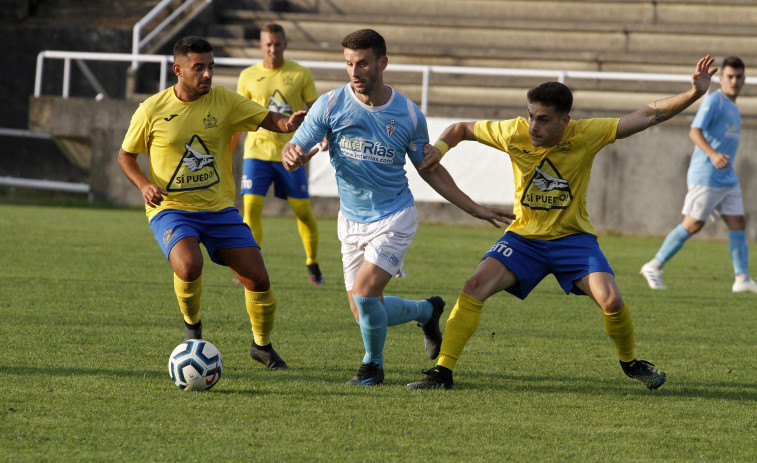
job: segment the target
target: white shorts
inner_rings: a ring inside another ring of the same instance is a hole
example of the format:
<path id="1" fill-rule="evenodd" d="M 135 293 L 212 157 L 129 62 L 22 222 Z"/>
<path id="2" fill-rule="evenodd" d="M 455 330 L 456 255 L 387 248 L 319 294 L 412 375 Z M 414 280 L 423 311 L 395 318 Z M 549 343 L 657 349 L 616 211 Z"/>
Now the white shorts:
<path id="1" fill-rule="evenodd" d="M 744 216 L 744 211 L 742 195 L 739 185 L 724 187 L 714 187 L 691 184 L 688 187 L 688 191 L 683 205 L 682 214 L 690 216 L 701 221 L 705 221 L 716 211 L 721 215 L 740 216 Z"/>
<path id="2" fill-rule="evenodd" d="M 403 265 L 406 254 L 417 230 L 419 219 L 415 206 L 411 206 L 390 216 L 371 223 L 361 223 L 352 221 L 342 216 L 341 211 L 338 216 L 338 237 L 341 242 L 344 278 L 346 290 L 351 291 L 353 287 L 356 275 L 363 261 L 367 261 L 381 268 L 394 277 L 404 277 Z"/>

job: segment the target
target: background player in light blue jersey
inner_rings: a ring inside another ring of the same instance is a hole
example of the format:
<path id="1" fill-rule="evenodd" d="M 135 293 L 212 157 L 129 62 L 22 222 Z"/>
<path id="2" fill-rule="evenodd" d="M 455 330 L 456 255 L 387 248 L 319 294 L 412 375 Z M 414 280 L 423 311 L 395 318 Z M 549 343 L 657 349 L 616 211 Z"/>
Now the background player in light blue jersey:
<path id="1" fill-rule="evenodd" d="M 350 83 L 321 96 L 312 107 L 304 123 L 283 150 L 282 160 L 287 170 L 294 170 L 308 162 L 316 152 L 310 149 L 327 136 L 331 163 L 335 167 L 340 205 L 338 230 L 342 253 L 345 284 L 351 309 L 359 323 L 366 353 L 357 374 L 347 383 L 353 385 L 378 385 L 384 381 L 383 352 L 387 327 L 415 320 L 422 327 L 426 342 L 426 354 L 432 359 L 438 356 L 442 338 L 438 323 L 445 304 L 437 295 L 421 301 L 406 300 L 398 297 L 383 296 L 384 289 L 392 277 L 404 276 L 403 261 L 418 226 L 418 216 L 405 172 L 405 154 L 417 168 L 423 157 L 423 147 L 428 141 L 426 120 L 416 105 L 384 83 L 383 72 L 387 65 L 386 46 L 383 37 L 374 30 L 362 29 L 347 35 L 342 42 Z M 513 217 L 511 213 L 477 204 L 457 187 L 446 169 L 438 165 L 419 172 L 420 176 L 443 197 L 471 215 L 499 226 L 498 222 L 509 224 Z"/>
<path id="2" fill-rule="evenodd" d="M 654 258 L 642 266 L 641 272 L 652 289 L 666 289 L 662 277 L 662 267 L 683 245 L 687 239 L 702 229 L 707 218 L 716 210 L 729 228 L 729 250 L 734 267 L 735 281 L 732 287 L 733 292 L 757 292 L 757 285 L 748 274 L 748 246 L 746 237 L 743 201 L 739 181 L 733 168 L 733 163 L 738 148 L 741 124 L 740 114 L 735 102 L 745 82 L 745 67 L 743 61 L 736 57 L 728 57 L 723 62 L 720 79 L 721 89 L 710 94 L 704 99 L 691 126 L 690 137 L 696 146 L 690 164 L 687 177 L 688 190 L 682 212 L 684 216 L 682 222 L 669 233 Z"/>

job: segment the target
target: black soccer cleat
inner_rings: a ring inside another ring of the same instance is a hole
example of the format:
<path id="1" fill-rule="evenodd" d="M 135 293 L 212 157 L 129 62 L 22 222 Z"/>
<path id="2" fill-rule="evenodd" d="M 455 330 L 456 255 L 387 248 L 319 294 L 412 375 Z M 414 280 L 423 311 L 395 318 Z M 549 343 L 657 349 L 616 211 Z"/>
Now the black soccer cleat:
<path id="1" fill-rule="evenodd" d="M 452 371 L 445 367 L 437 365 L 429 370 L 422 370 L 422 373 L 426 374 L 426 377 L 416 382 L 411 383 L 406 386 L 407 389 L 443 389 L 448 390 L 453 389 L 454 384 L 453 382 Z"/>
<path id="2" fill-rule="evenodd" d="M 199 320 L 197 324 L 190 324 L 184 321 L 185 329 L 184 336 L 184 340 L 197 339 L 202 339 L 202 324 Z"/>
<path id="3" fill-rule="evenodd" d="M 651 390 L 657 389 L 665 383 L 666 379 L 666 374 L 657 368 L 651 363 L 647 361 L 634 359 L 633 361 L 629 362 L 620 361 L 621 366 L 625 374 L 629 377 L 640 381 Z"/>
<path id="4" fill-rule="evenodd" d="M 321 285 L 325 283 L 324 279 L 318 264 L 307 265 L 309 276 L 309 283 L 315 285 Z"/>
<path id="5" fill-rule="evenodd" d="M 384 379 L 384 370 L 380 367 L 378 363 L 372 362 L 367 363 L 363 363 L 354 377 L 345 384 L 350 385 L 373 386 L 382 384 Z"/>
<path id="6" fill-rule="evenodd" d="M 439 327 L 440 318 L 444 310 L 446 303 L 440 296 L 433 296 L 425 299 L 433 305 L 432 315 L 426 324 L 422 325 L 418 322 L 418 326 L 422 328 L 425 338 L 425 348 L 427 355 L 430 359 L 435 359 L 439 355 L 442 342 L 442 334 Z"/>
<path id="7" fill-rule="evenodd" d="M 273 348 L 271 343 L 266 346 L 258 346 L 253 340 L 250 353 L 252 359 L 266 366 L 270 370 L 289 370 L 290 368 L 282 358 L 277 353 Z"/>

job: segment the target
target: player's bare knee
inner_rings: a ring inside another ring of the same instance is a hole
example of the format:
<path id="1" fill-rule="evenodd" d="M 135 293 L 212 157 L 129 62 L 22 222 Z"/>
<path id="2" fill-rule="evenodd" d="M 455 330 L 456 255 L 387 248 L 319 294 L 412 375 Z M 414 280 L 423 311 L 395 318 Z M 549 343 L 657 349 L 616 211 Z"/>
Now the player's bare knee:
<path id="1" fill-rule="evenodd" d="M 202 263 L 197 263 L 190 261 L 186 261 L 182 262 L 172 263 L 173 269 L 176 275 L 182 280 L 186 282 L 191 282 L 197 280 L 202 274 Z"/>
<path id="2" fill-rule="evenodd" d="M 488 295 L 485 294 L 486 290 L 485 285 L 486 281 L 480 275 L 476 274 L 466 280 L 463 288 L 463 292 L 468 295 L 472 297 L 481 301 L 485 300 Z"/>
<path id="3" fill-rule="evenodd" d="M 268 290 L 271 286 L 269 277 L 267 272 L 258 272 L 248 275 L 240 275 L 240 281 L 246 289 L 255 292 L 264 292 Z"/>
<path id="4" fill-rule="evenodd" d="M 605 298 L 601 301 L 598 302 L 603 312 L 607 314 L 613 314 L 619 312 L 623 308 L 624 304 L 623 299 L 620 294 L 612 293 Z"/>

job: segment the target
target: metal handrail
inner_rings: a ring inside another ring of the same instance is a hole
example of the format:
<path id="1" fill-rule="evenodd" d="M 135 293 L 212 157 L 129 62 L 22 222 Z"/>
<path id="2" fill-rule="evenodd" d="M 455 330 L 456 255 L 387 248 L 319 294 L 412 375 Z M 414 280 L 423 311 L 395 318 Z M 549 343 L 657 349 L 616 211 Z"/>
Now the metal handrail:
<path id="1" fill-rule="evenodd" d="M 585 71 L 499 68 L 423 65 L 389 64 L 390 71 L 420 73 L 422 76 L 422 92 L 420 108 L 423 113 L 427 113 L 429 96 L 430 78 L 431 73 L 446 74 L 458 74 L 521 77 L 539 77 L 547 79 L 556 79 L 561 82 L 571 79 L 614 80 L 668 82 L 690 82 L 691 74 L 673 74 Z M 70 90 L 70 60 L 82 60 L 128 62 L 135 60 L 141 62 L 160 63 L 159 91 L 167 87 L 167 70 L 174 57 L 167 55 L 139 55 L 112 53 L 80 52 L 46 50 L 38 54 L 35 78 L 34 97 L 41 96 L 44 59 L 64 59 L 64 71 L 62 97 L 68 99 Z M 215 57 L 215 64 L 221 66 L 244 67 L 258 63 L 261 59 L 249 58 Z M 344 62 L 308 61 L 304 60 L 297 63 L 312 69 L 345 69 Z M 757 77 L 746 77 L 746 84 L 757 84 Z M 91 75 L 87 78 L 97 91 L 96 79 Z"/>
<path id="2" fill-rule="evenodd" d="M 169 24 L 188 8 L 197 0 L 187 0 L 183 3 L 148 34 L 144 38 L 140 38 L 142 30 L 159 14 L 173 3 L 174 0 L 162 0 L 139 21 L 133 26 L 132 49 L 132 54 L 135 58 L 132 61 L 132 69 L 137 69 L 140 61 L 136 58 L 147 43 L 166 28 Z M 210 4 L 213 0 L 198 0 Z"/>

